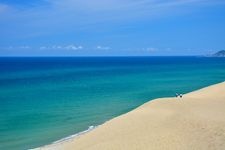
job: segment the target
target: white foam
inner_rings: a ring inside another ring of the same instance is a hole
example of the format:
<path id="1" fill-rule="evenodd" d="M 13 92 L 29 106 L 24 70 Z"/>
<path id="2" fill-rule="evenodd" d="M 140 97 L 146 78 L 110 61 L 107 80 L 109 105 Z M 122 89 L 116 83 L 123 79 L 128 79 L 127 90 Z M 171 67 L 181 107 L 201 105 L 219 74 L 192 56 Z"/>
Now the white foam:
<path id="1" fill-rule="evenodd" d="M 99 126 L 89 126 L 88 129 L 75 134 L 69 136 L 61 139 L 54 142 L 52 143 L 55 144 L 59 143 L 73 139 L 88 132 L 89 132 L 98 127 Z"/>
<path id="2" fill-rule="evenodd" d="M 72 140 L 77 137 L 79 137 L 79 136 L 84 134 L 93 130 L 99 126 L 101 125 L 96 125 L 98 126 L 89 126 L 88 129 L 77 133 L 66 137 L 56 141 L 50 144 L 49 145 L 50 145 L 53 144 L 59 144 L 66 141 Z M 44 147 L 47 146 L 49 146 L 47 145 L 42 146 L 37 148 L 31 149 L 27 149 L 30 150 L 39 150 Z"/>

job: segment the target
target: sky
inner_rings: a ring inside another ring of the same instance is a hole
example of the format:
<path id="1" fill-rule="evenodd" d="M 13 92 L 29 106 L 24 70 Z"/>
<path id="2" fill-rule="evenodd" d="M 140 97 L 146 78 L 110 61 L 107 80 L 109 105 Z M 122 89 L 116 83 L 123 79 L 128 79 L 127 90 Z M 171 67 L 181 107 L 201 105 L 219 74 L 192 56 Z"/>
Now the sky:
<path id="1" fill-rule="evenodd" d="M 213 53 L 220 50 L 225 49 L 225 0 L 0 0 L 0 56 L 163 56 L 180 55 L 184 56 L 189 55 L 205 55 Z"/>

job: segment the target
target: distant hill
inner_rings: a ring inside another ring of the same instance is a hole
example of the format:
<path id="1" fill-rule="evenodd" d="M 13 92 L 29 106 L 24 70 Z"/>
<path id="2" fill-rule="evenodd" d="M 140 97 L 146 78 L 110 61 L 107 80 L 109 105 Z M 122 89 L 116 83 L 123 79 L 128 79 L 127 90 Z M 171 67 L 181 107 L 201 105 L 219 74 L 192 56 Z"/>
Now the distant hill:
<path id="1" fill-rule="evenodd" d="M 214 57 L 225 57 L 225 50 L 220 50 L 222 51 L 219 51 L 212 55 Z"/>

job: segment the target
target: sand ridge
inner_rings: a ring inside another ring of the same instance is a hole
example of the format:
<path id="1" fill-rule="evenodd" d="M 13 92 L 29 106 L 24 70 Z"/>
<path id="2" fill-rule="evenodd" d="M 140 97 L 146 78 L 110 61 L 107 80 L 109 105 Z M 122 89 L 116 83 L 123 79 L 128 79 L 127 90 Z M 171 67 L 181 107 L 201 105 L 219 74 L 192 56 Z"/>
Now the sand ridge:
<path id="1" fill-rule="evenodd" d="M 164 98 L 156 99 L 146 103 L 134 110 L 123 115 L 117 117 L 109 121 L 92 131 L 73 139 L 66 141 L 42 147 L 41 149 L 52 150 L 166 150 L 225 150 L 225 82 L 221 83 L 204 88 L 184 95 L 183 98 L 178 98 L 174 97 L 170 98 Z"/>

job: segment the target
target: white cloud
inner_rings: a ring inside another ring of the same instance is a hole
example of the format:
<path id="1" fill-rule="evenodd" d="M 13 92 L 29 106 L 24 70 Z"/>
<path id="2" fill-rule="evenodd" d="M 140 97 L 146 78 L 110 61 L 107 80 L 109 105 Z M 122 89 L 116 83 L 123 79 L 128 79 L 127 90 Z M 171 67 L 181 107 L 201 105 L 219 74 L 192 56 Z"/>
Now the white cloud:
<path id="1" fill-rule="evenodd" d="M 13 50 L 17 50 L 20 49 L 18 50 L 27 49 L 31 49 L 32 47 L 25 45 L 21 45 L 23 46 L 10 46 L 2 47 L 2 49 Z"/>
<path id="2" fill-rule="evenodd" d="M 79 50 L 83 49 L 83 46 L 77 46 L 73 44 L 69 44 L 71 45 L 60 46 L 62 45 L 58 45 L 46 46 L 42 46 L 38 48 L 41 50 Z"/>
<path id="3" fill-rule="evenodd" d="M 68 50 L 79 50 L 84 48 L 81 46 L 76 46 L 72 44 L 72 45 L 65 46 L 64 48 Z"/>
<path id="4" fill-rule="evenodd" d="M 143 11 L 143 9 L 150 10 L 152 10 L 152 8 L 158 8 L 175 6 L 182 5 L 193 4 L 195 5 L 200 4 L 213 3 L 217 2 L 223 3 L 219 0 L 212 1 L 208 0 L 159 0 L 111 0 L 105 0 L 107 1 L 99 0 L 48 0 L 48 2 L 54 6 L 54 7 L 64 9 L 64 8 L 68 9 L 72 9 L 75 11 L 85 11 L 86 13 L 90 12 L 101 11 L 108 11 L 121 10 L 119 11 L 128 10 Z"/>
<path id="5" fill-rule="evenodd" d="M 47 49 L 47 47 L 46 46 L 42 46 L 38 49 L 43 50 Z"/>
<path id="6" fill-rule="evenodd" d="M 13 11 L 7 15 L 5 15 L 0 19 L 0 23 L 5 24 L 9 24 L 12 26 L 12 30 L 4 31 L 4 28 L 0 29 L 0 32 L 7 32 L 4 34 L 13 34 L 19 37 L 36 37 L 44 35 L 52 35 L 57 33 L 62 34 L 69 33 L 76 33 L 76 31 L 84 30 L 86 31 L 95 29 L 102 29 L 98 26 L 110 26 L 118 23 L 121 24 L 125 23 L 136 22 L 140 20 L 148 20 L 157 17 L 171 15 L 179 15 L 185 12 L 193 12 L 197 6 L 208 5 L 222 3 L 221 0 L 210 1 L 210 0 L 153 0 L 87 0 L 43 0 L 48 3 L 41 4 L 43 3 L 36 2 L 37 4 L 31 7 L 24 7 L 22 9 L 12 5 Z M 0 5 L 0 13 L 5 10 L 8 6 Z M 190 8 L 184 6 L 195 6 Z M 99 23 L 103 23 L 102 25 Z"/>
<path id="7" fill-rule="evenodd" d="M 20 46 L 17 48 L 22 49 L 30 49 L 32 47 L 28 46 L 24 45 L 26 46 Z"/>
<path id="8" fill-rule="evenodd" d="M 158 51 L 158 48 L 150 47 L 146 48 L 143 48 L 143 51 L 151 52 L 155 52 Z"/>
<path id="9" fill-rule="evenodd" d="M 0 14 L 5 12 L 9 10 L 11 8 L 9 6 L 4 4 L 0 4 Z"/>
<path id="10" fill-rule="evenodd" d="M 112 49 L 110 47 L 102 46 L 97 46 L 96 49 L 103 50 L 107 50 Z"/>

